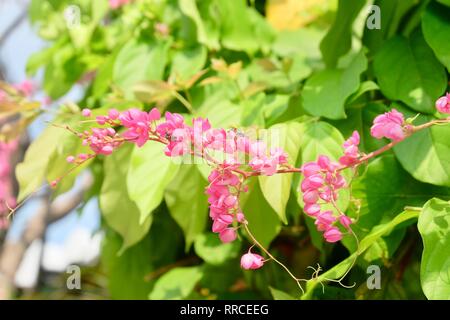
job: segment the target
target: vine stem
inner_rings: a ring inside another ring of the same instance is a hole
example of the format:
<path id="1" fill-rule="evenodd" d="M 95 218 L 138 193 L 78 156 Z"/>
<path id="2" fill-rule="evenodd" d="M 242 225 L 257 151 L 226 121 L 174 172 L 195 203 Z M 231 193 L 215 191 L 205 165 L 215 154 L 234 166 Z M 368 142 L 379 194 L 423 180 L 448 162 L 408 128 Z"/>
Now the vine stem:
<path id="1" fill-rule="evenodd" d="M 193 114 L 195 113 L 193 108 L 190 102 L 187 100 L 180 94 L 176 91 L 173 91 L 172 93 L 174 97 L 180 101 L 186 108 L 191 114 Z"/>
<path id="2" fill-rule="evenodd" d="M 298 286 L 301 290 L 303 294 L 305 293 L 303 288 L 300 283 L 300 281 L 305 281 L 305 282 L 309 281 L 305 279 L 300 279 L 296 277 L 295 276 L 284 264 L 273 256 L 253 235 L 248 226 L 248 222 L 246 220 L 243 224 L 244 228 L 246 232 L 249 236 L 254 244 L 258 246 L 268 257 L 282 267 L 289 275 L 292 279 L 294 279 Z"/>
<path id="3" fill-rule="evenodd" d="M 391 149 L 396 145 L 403 141 L 415 133 L 422 130 L 430 127 L 434 125 L 450 123 L 450 117 L 445 119 L 441 119 L 430 121 L 424 124 L 416 126 L 412 126 L 407 133 L 401 140 L 393 141 L 382 147 L 362 157 L 356 162 L 349 166 L 344 166 L 338 169 L 339 171 L 346 169 L 350 167 L 356 167 L 372 158 L 373 158 Z"/>

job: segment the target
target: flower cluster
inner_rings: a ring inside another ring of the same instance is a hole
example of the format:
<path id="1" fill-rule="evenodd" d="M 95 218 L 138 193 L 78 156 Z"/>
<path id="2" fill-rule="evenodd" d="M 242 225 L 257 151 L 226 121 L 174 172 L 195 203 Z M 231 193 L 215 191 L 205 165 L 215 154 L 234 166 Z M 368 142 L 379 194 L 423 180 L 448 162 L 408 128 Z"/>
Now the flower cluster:
<path id="1" fill-rule="evenodd" d="M 239 207 L 239 194 L 246 191 L 238 175 L 232 171 L 238 166 L 234 165 L 221 165 L 212 171 L 208 178 L 210 184 L 206 189 L 206 193 L 208 196 L 208 201 L 210 205 L 210 216 L 213 220 L 212 231 L 215 233 L 219 233 L 219 238 L 225 243 L 234 241 L 237 237 L 236 229 L 230 225 L 245 222 L 244 216 Z"/>
<path id="2" fill-rule="evenodd" d="M 344 142 L 343 146 L 344 150 L 344 154 L 339 160 L 340 163 L 345 166 L 351 166 L 355 164 L 358 160 L 360 156 L 359 145 L 360 141 L 360 137 L 358 132 L 354 130 L 351 137 Z"/>
<path id="3" fill-rule="evenodd" d="M 321 204 L 331 204 L 337 209 L 336 202 L 338 198 L 338 191 L 346 186 L 346 182 L 339 170 L 340 166 L 339 163 L 332 162 L 327 156 L 321 155 L 317 161 L 307 163 L 302 166 L 302 172 L 305 177 L 301 184 L 301 191 L 303 192 L 304 212 L 315 219 L 315 224 L 318 230 L 323 232 L 324 237 L 327 242 L 336 242 L 342 239 L 343 234 L 335 224 L 338 221 L 347 229 L 353 221 L 342 213 L 336 216 L 332 210 L 322 210 Z"/>
<path id="4" fill-rule="evenodd" d="M 405 122 L 403 114 L 399 112 L 395 109 L 390 110 L 392 111 L 377 116 L 374 120 L 374 124 L 371 128 L 371 135 L 378 139 L 385 137 L 394 141 L 399 141 L 404 139 L 406 134 L 405 131 Z"/>
<path id="5" fill-rule="evenodd" d="M 251 139 L 236 129 L 225 130 L 213 128 L 207 119 L 194 118 L 191 125 L 186 124 L 183 115 L 167 112 L 162 120 L 159 110 L 155 108 L 148 112 L 136 109 L 131 109 L 121 112 L 111 108 L 106 116 L 96 116 L 96 124 L 107 127 L 96 128 L 77 134 L 94 153 L 67 157 L 68 162 L 80 163 L 96 155 L 109 155 L 124 142 L 132 142 L 141 148 L 148 140 L 157 141 L 166 145 L 165 154 L 171 158 L 189 154 L 200 157 L 207 161 L 213 168 L 208 178 L 209 184 L 206 189 L 212 222 L 212 231 L 219 234 L 220 240 L 225 243 L 234 241 L 237 237 L 237 230 L 244 224 L 247 230 L 245 217 L 240 207 L 239 196 L 248 190 L 244 183 L 248 177 L 260 175 L 270 176 L 277 173 L 288 172 L 300 172 L 305 175 L 300 188 L 303 194 L 304 210 L 307 215 L 314 218 L 317 229 L 322 232 L 326 241 L 332 243 L 342 240 L 344 230 L 351 231 L 350 225 L 354 222 L 340 210 L 337 204 L 340 190 L 349 186 L 341 172 L 345 169 L 355 167 L 376 154 L 364 155 L 359 151 L 360 135 L 356 130 L 343 144 L 343 154 L 336 163 L 324 155 L 320 155 L 316 161 L 306 163 L 299 169 L 291 167 L 288 163 L 287 154 L 281 148 L 269 148 L 263 141 Z M 392 110 L 376 117 L 371 128 L 371 135 L 379 139 L 384 137 L 399 142 L 411 133 L 402 113 Z M 263 257 L 249 251 L 241 257 L 241 267 L 248 270 L 261 268 L 265 261 Z M 450 113 L 450 95 L 448 94 L 436 101 L 436 108 L 441 112 Z M 92 117 L 92 110 L 84 109 L 81 113 L 86 117 Z M 219 160 L 213 157 L 218 152 L 225 157 Z M 116 129 L 120 126 L 124 127 L 124 132 Z"/>
<path id="6" fill-rule="evenodd" d="M 16 206 L 16 201 L 13 195 L 12 179 L 11 174 L 11 158 L 12 154 L 17 150 L 18 146 L 18 140 L 14 140 L 8 143 L 0 142 L 0 230 L 4 230 L 8 227 L 9 223 L 7 216 L 9 209 Z"/>

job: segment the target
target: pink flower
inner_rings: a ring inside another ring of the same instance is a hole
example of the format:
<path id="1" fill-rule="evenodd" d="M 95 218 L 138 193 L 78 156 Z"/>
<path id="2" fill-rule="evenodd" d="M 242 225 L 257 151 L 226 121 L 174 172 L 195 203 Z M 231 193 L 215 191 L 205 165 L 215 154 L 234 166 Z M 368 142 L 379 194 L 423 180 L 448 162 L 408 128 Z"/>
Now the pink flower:
<path id="1" fill-rule="evenodd" d="M 113 128 L 93 128 L 92 133 L 86 132 L 83 136 L 83 144 L 89 146 L 96 154 L 109 155 L 113 152 L 113 150 L 120 146 L 122 142 L 117 139 L 118 135 Z M 89 156 L 82 154 L 78 155 L 79 160 L 83 160 L 82 158 Z"/>
<path id="2" fill-rule="evenodd" d="M 341 240 L 342 238 L 342 234 L 340 230 L 338 228 L 334 227 L 330 227 L 324 234 L 324 237 L 327 242 L 333 243 Z"/>
<path id="3" fill-rule="evenodd" d="M 321 171 L 321 167 L 315 162 L 308 162 L 302 166 L 302 172 L 305 177 L 318 173 Z"/>
<path id="4" fill-rule="evenodd" d="M 262 267 L 264 263 L 264 258 L 260 255 L 249 252 L 248 252 L 241 257 L 241 261 L 240 263 L 242 268 L 246 270 L 253 270 L 258 269 Z"/>
<path id="5" fill-rule="evenodd" d="M 332 211 L 326 211 L 317 215 L 317 218 L 315 222 L 316 225 L 318 230 L 320 231 L 324 231 L 328 230 L 331 226 L 336 220 L 336 217 L 334 217 Z"/>
<path id="6" fill-rule="evenodd" d="M 345 227 L 347 230 L 353 222 L 352 221 L 348 216 L 344 215 L 340 215 L 339 217 L 339 221 L 343 227 Z"/>
<path id="7" fill-rule="evenodd" d="M 107 117 L 103 116 L 97 116 L 96 118 L 96 122 L 100 125 L 104 125 L 107 121 L 108 120 Z"/>
<path id="8" fill-rule="evenodd" d="M 374 119 L 374 123 L 371 129 L 371 135 L 378 139 L 385 137 L 392 140 L 396 141 L 400 141 L 405 137 L 405 133 L 403 129 L 404 121 L 404 116 L 394 108 L 390 111 L 378 116 Z"/>
<path id="9" fill-rule="evenodd" d="M 287 163 L 288 154 L 282 149 L 277 147 L 278 148 L 272 148 L 270 153 L 272 159 L 276 159 L 276 160 L 278 164 L 282 164 Z"/>
<path id="10" fill-rule="evenodd" d="M 340 163 L 345 166 L 349 166 L 356 163 L 360 155 L 359 148 L 358 148 L 360 141 L 360 137 L 358 132 L 354 131 L 349 139 L 344 142 L 343 146 L 344 150 L 344 154 L 339 160 Z"/>
<path id="11" fill-rule="evenodd" d="M 237 236 L 237 235 L 236 231 L 232 228 L 226 228 L 226 229 L 220 232 L 219 235 L 220 240 L 224 243 L 228 243 L 233 241 L 236 240 Z"/>
<path id="12" fill-rule="evenodd" d="M 27 97 L 29 97 L 33 95 L 36 90 L 36 87 L 32 80 L 27 79 L 18 84 L 14 85 L 14 87 L 24 95 Z"/>
<path id="13" fill-rule="evenodd" d="M 308 215 L 312 216 L 316 216 L 320 211 L 320 205 L 319 205 L 315 203 L 308 203 L 310 204 L 305 204 L 304 209 L 304 210 Z"/>
<path id="14" fill-rule="evenodd" d="M 127 4 L 133 0 L 109 0 L 109 5 L 111 9 L 116 9 L 122 6 Z"/>
<path id="15" fill-rule="evenodd" d="M 441 97 L 437 100 L 435 104 L 436 108 L 439 112 L 444 113 L 450 114 L 450 93 L 445 94 L 447 95 Z"/>
<path id="16" fill-rule="evenodd" d="M 316 162 L 311 162 L 307 163 L 302 166 L 302 172 L 305 177 L 302 182 L 300 188 L 303 193 L 304 212 L 315 219 L 315 224 L 318 231 L 324 232 L 324 236 L 327 241 L 337 239 L 336 235 L 333 236 L 333 232 L 328 232 L 328 230 L 333 229 L 337 219 L 333 212 L 329 210 L 321 212 L 321 206 L 319 203 L 320 199 L 327 203 L 334 203 L 338 198 L 338 190 L 346 186 L 346 182 L 339 170 L 340 164 L 333 162 L 326 156 L 320 155 Z M 355 131 L 349 139 L 343 144 L 348 156 L 353 156 L 355 151 L 349 150 L 354 146 L 359 144 L 359 134 Z M 349 221 L 343 220 L 345 223 Z"/>
<path id="17" fill-rule="evenodd" d="M 185 128 L 184 117 L 179 114 L 174 113 L 166 112 L 165 117 L 166 121 L 158 125 L 156 130 L 160 136 L 165 137 L 172 135 L 173 131 L 177 129 L 181 129 Z"/>
<path id="18" fill-rule="evenodd" d="M 0 102 L 5 101 L 7 98 L 7 94 L 2 90 L 0 90 Z"/>
<path id="19" fill-rule="evenodd" d="M 108 117 L 110 120 L 114 120 L 118 119 L 118 118 L 120 114 L 118 110 L 113 108 L 108 111 Z"/>
<path id="20" fill-rule="evenodd" d="M 85 107 L 82 111 L 82 116 L 86 117 L 90 117 L 92 114 L 91 110 L 86 108 Z"/>
<path id="21" fill-rule="evenodd" d="M 118 116 L 119 120 L 124 127 L 129 128 L 123 135 L 124 138 L 135 143 L 138 147 L 142 146 L 148 141 L 152 123 L 160 118 L 160 112 L 155 108 L 148 113 L 137 109 L 130 109 L 124 112 Z"/>
<path id="22" fill-rule="evenodd" d="M 66 159 L 67 162 L 69 163 L 73 163 L 75 161 L 75 157 L 73 156 L 68 156 Z"/>

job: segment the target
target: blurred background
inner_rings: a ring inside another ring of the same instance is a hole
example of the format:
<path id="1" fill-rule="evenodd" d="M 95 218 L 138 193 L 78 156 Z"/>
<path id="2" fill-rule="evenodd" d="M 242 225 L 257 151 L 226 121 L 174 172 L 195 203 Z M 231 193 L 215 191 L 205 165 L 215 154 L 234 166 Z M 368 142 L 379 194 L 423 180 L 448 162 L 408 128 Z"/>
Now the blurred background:
<path id="1" fill-rule="evenodd" d="M 7 298 L 12 291 L 22 298 L 46 298 L 53 299 L 64 298 L 66 291 L 59 289 L 66 286 L 68 266 L 75 265 L 92 269 L 95 281 L 93 290 L 89 290 L 89 272 L 86 273 L 87 293 L 92 292 L 94 299 L 105 296 L 101 272 L 97 270 L 102 234 L 99 230 L 100 226 L 100 216 L 96 197 L 81 207 L 82 194 L 92 184 L 92 178 L 87 173 L 77 181 L 72 191 L 54 200 L 49 199 L 49 190 L 44 188 L 35 194 L 6 222 L 9 226 L 0 231 L 2 246 L 0 253 L 0 298 Z M 50 110 L 65 102 L 77 102 L 83 95 L 84 87 L 76 83 L 71 90 L 58 100 L 52 101 L 45 95 L 40 87 L 43 76 L 42 70 L 30 79 L 26 74 L 26 64 L 31 55 L 45 48 L 48 44 L 37 35 L 36 29 L 31 26 L 29 18 L 29 0 L 0 0 L 0 80 L 13 84 L 29 84 L 32 88 L 30 95 Z M 4 149 L 0 151 L 12 155 L 10 164 L 12 168 L 22 157 L 30 142 L 38 136 L 47 125 L 46 121 L 51 120 L 53 116 L 50 111 L 40 116 L 32 122 L 24 134 L 20 136 L 18 143 L 11 151 Z M 54 217 L 49 217 L 49 208 L 52 204 L 57 212 Z M 16 184 L 12 181 L 14 193 L 18 192 Z M 1 166 L 8 165 L 2 161 Z"/>

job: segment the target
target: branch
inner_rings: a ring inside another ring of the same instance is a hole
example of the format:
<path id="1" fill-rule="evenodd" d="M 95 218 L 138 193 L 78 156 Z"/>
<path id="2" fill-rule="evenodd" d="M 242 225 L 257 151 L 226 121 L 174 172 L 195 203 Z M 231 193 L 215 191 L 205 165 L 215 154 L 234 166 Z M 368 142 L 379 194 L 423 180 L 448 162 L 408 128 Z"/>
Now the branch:
<path id="1" fill-rule="evenodd" d="M 64 195 L 51 203 L 48 198 L 48 193 L 41 198 L 42 202 L 34 216 L 28 222 L 22 235 L 18 241 L 10 241 L 6 240 L 3 246 L 0 257 L 0 299 L 4 299 L 8 298 L 14 283 L 14 278 L 25 253 L 30 244 L 35 240 L 42 239 L 49 224 L 54 222 L 64 217 L 71 212 L 82 202 L 85 192 L 89 189 L 93 182 L 91 177 L 86 175 L 79 190 L 75 190 L 72 194 Z"/>
<path id="2" fill-rule="evenodd" d="M 27 18 L 28 14 L 28 10 L 26 7 L 25 10 L 15 18 L 15 19 L 6 29 L 0 37 L 0 47 L 2 46 L 8 37 L 12 35 L 16 28 Z"/>

